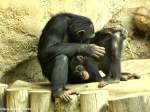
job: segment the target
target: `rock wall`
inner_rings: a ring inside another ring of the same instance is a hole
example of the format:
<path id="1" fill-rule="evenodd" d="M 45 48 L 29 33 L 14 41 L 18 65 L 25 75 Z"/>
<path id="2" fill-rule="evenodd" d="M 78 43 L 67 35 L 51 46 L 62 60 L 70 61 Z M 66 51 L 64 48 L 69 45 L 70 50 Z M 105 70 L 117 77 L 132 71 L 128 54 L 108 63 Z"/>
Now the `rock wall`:
<path id="1" fill-rule="evenodd" d="M 150 58 L 150 47 L 149 40 L 145 38 L 145 35 L 139 33 L 135 27 L 133 20 L 133 18 L 137 9 L 137 8 L 141 7 L 145 7 L 149 9 L 150 9 L 150 0 L 126 0 L 124 5 L 121 11 L 120 11 L 116 14 L 113 17 L 107 25 L 116 24 L 120 24 L 124 26 L 128 31 L 128 37 L 125 42 L 125 47 L 123 57 L 123 59 L 129 59 L 146 58 Z"/>
<path id="2" fill-rule="evenodd" d="M 13 0 L 1 0 L 0 3 L 0 73 L 1 71 L 0 77 L 2 77 L 5 72 L 10 70 L 14 68 L 20 63 L 25 60 L 27 60 L 34 56 L 36 56 L 36 52 L 38 40 L 38 38 L 45 23 L 45 19 L 48 15 L 47 10 L 44 8 L 48 7 L 48 3 L 44 2 L 44 3 L 39 0 Z"/>
<path id="3" fill-rule="evenodd" d="M 124 3 L 124 0 L 1 0 L 0 3 L 0 75 L 1 81 L 5 82 L 3 81 L 9 82 L 9 80 L 13 81 L 11 80 L 18 78 L 28 78 L 27 76 L 32 79 L 35 79 L 32 77 L 38 77 L 35 80 L 39 78 L 40 80 L 41 78 L 37 73 L 41 75 L 41 71 L 39 66 L 35 57 L 36 57 L 37 47 L 38 40 L 42 30 L 47 21 L 54 15 L 59 12 L 71 12 L 77 14 L 78 14 L 89 17 L 93 22 L 96 30 L 100 29 L 111 19 L 113 15 L 119 11 L 122 7 Z M 28 62 L 28 60 L 32 60 L 34 57 L 34 60 Z"/>

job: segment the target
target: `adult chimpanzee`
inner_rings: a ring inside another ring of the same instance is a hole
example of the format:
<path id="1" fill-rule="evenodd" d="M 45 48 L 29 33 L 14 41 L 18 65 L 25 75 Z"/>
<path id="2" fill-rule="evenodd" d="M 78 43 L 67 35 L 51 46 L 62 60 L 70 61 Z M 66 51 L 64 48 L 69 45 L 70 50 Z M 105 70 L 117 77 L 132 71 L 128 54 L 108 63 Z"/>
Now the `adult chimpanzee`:
<path id="1" fill-rule="evenodd" d="M 50 82 L 51 80 L 52 90 L 52 97 L 54 98 L 58 97 L 67 102 L 71 101 L 70 94 L 74 93 L 74 91 L 68 90 L 65 87 L 65 85 L 68 81 L 68 67 L 70 60 L 74 55 L 78 54 L 95 57 L 99 57 L 104 55 L 105 51 L 104 47 L 100 47 L 96 45 L 92 44 L 81 44 L 82 42 L 94 37 L 94 28 L 92 23 L 90 19 L 89 18 L 73 14 L 67 13 L 60 13 L 51 18 L 48 22 L 43 30 L 39 41 L 38 48 L 38 57 L 42 70 L 43 74 L 47 77 Z"/>
<path id="2" fill-rule="evenodd" d="M 118 82 L 121 80 L 127 80 L 131 78 L 139 78 L 137 75 L 128 73 L 122 73 L 127 75 L 123 76 L 125 75 L 121 75 L 121 66 L 120 64 L 121 54 L 123 43 L 124 40 L 127 35 L 127 31 L 124 29 L 120 27 L 114 27 L 110 28 L 104 28 L 103 30 L 96 32 L 96 34 L 95 38 L 90 39 L 88 43 L 92 43 L 105 47 L 106 52 L 105 56 L 98 59 L 92 57 L 79 55 L 73 57 L 71 61 L 70 68 L 70 70 L 74 77 L 79 80 L 69 80 L 73 82 L 79 81 L 82 82 L 87 82 L 100 81 L 100 82 L 99 86 L 102 87 L 108 84 L 109 83 L 113 83 Z M 99 70 L 101 70 L 106 74 L 107 82 L 104 82 L 102 76 L 101 78 L 101 73 L 100 75 Z M 87 41 L 84 42 L 87 43 Z M 74 79 L 73 77 L 72 79 Z"/>

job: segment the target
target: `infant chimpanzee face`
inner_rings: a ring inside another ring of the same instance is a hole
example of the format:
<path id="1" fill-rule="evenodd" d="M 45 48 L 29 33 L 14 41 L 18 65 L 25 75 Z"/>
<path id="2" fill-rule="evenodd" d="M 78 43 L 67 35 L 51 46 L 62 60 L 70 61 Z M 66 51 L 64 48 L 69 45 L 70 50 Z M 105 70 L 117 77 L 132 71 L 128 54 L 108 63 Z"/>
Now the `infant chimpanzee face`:
<path id="1" fill-rule="evenodd" d="M 82 65 L 77 65 L 75 68 L 74 74 L 80 77 L 81 80 L 88 80 L 89 78 L 89 74 L 83 65 L 81 64 Z"/>
<path id="2" fill-rule="evenodd" d="M 84 56 L 78 55 L 74 57 L 73 56 L 72 61 L 74 64 L 71 65 L 75 65 L 71 68 L 73 69 L 73 74 L 80 78 L 82 80 L 88 80 L 89 78 L 89 74 L 87 70 L 86 69 Z"/>

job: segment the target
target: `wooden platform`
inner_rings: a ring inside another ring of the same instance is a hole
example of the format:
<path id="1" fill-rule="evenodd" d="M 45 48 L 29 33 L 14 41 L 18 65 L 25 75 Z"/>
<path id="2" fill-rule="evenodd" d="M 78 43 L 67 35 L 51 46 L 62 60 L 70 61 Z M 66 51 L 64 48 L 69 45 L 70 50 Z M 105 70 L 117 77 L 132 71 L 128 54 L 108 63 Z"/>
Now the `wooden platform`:
<path id="1" fill-rule="evenodd" d="M 68 104 L 61 102 L 58 98 L 55 102 L 55 103 L 51 101 L 51 97 L 50 84 L 48 83 L 43 82 L 37 83 L 30 83 L 22 81 L 19 80 L 15 82 L 7 88 L 7 85 L 3 84 L 0 84 L 0 91 L 1 89 L 0 96 L 0 108 L 10 109 L 8 112 L 14 112 L 12 109 L 19 109 L 15 111 L 16 112 L 24 112 L 24 110 L 20 110 L 23 109 L 27 109 L 26 111 L 31 110 L 31 112 L 86 112 L 150 112 L 150 59 L 146 59 L 148 60 L 136 60 L 126 61 L 122 63 L 123 69 L 122 71 L 127 72 L 136 73 L 140 75 L 141 75 L 141 79 L 125 81 L 126 82 L 122 82 L 115 84 L 111 84 L 102 88 L 98 88 L 98 83 L 77 84 L 71 85 L 67 85 L 68 88 L 75 89 L 79 91 L 80 95 L 72 95 L 72 102 Z M 4 99 L 5 97 L 5 92 L 6 94 L 6 103 Z"/>

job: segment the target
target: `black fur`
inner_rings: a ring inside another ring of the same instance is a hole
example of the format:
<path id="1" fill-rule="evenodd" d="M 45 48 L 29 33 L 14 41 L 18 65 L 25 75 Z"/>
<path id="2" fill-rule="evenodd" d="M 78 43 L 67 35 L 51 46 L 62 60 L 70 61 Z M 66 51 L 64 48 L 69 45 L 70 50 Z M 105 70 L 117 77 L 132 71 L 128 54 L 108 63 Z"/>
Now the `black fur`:
<path id="1" fill-rule="evenodd" d="M 96 38 L 91 39 L 89 43 L 91 43 L 96 44 L 100 46 L 105 47 L 106 52 L 104 57 L 99 58 L 101 59 L 96 59 L 92 57 L 84 57 L 86 58 L 84 61 L 85 64 L 84 65 L 82 64 L 87 70 L 89 73 L 90 77 L 88 81 L 89 82 L 97 81 L 101 81 L 102 79 L 103 78 L 98 76 L 102 75 L 97 71 L 102 70 L 106 75 L 107 80 L 112 81 L 120 81 L 121 75 L 121 67 L 120 63 L 121 55 L 123 44 L 123 42 L 127 35 L 127 31 L 126 30 L 122 28 L 118 29 L 108 28 L 106 28 L 100 31 L 96 32 L 95 37 Z M 75 57 L 71 59 L 73 60 L 72 61 L 71 70 L 72 73 L 75 73 L 75 67 L 81 64 L 81 63 L 78 62 Z M 79 74 L 77 73 L 73 75 L 79 78 Z M 92 77 L 96 77 L 94 79 L 94 81 Z"/>
<path id="2" fill-rule="evenodd" d="M 56 90 L 64 87 L 68 80 L 68 67 L 70 60 L 74 55 L 78 54 L 87 55 L 91 55 L 91 53 L 89 49 L 88 44 L 79 44 L 83 41 L 87 40 L 93 37 L 94 32 L 94 28 L 92 23 L 90 19 L 89 18 L 73 14 L 67 13 L 60 13 L 51 18 L 47 23 L 43 30 L 39 41 L 38 48 L 38 59 L 42 69 L 44 75 L 51 81 L 52 85 L 52 90 Z"/>

